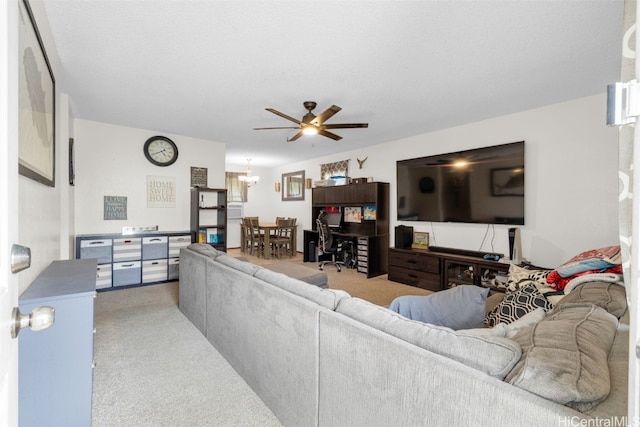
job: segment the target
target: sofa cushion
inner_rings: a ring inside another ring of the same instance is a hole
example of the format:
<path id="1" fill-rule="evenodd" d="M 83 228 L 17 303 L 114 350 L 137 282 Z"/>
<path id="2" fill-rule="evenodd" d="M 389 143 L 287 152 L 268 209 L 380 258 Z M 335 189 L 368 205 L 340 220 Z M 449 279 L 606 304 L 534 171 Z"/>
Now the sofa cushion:
<path id="1" fill-rule="evenodd" d="M 480 336 L 453 331 L 452 329 L 411 320 L 397 313 L 385 308 L 357 298 L 348 298 L 340 301 L 336 311 L 362 323 L 391 335 L 429 351 L 443 356 L 464 364 L 499 379 L 503 379 L 519 359 L 521 354 L 520 347 L 515 341 L 500 337 Z"/>
<path id="2" fill-rule="evenodd" d="M 263 268 L 252 263 L 243 261 L 239 259 L 229 256 L 225 255 L 221 255 L 216 258 L 216 261 L 222 264 L 230 267 L 234 269 L 245 273 L 251 276 L 254 276 L 258 270 Z"/>
<path id="3" fill-rule="evenodd" d="M 326 271 L 321 271 L 316 268 L 311 268 L 291 262 L 281 262 L 274 264 L 267 265 L 263 267 L 272 271 L 284 274 L 288 276 L 322 288 L 328 288 L 328 280 Z"/>
<path id="4" fill-rule="evenodd" d="M 216 259 L 220 255 L 225 253 L 217 250 L 208 244 L 198 243 L 191 243 L 187 248 L 193 251 L 212 258 L 212 259 Z"/>
<path id="5" fill-rule="evenodd" d="M 588 282 L 578 286 L 565 296 L 557 303 L 556 307 L 563 304 L 570 303 L 590 303 L 599 306 L 615 316 L 619 319 L 625 312 L 627 308 L 626 293 L 624 287 L 615 283 L 595 282 Z"/>
<path id="6" fill-rule="evenodd" d="M 505 379 L 509 383 L 543 397 L 583 412 L 593 408 L 608 395 L 610 388 L 610 378 L 608 364 L 608 359 L 617 328 L 617 319 L 603 309 L 592 304 L 579 304 L 565 303 L 542 321 L 517 333 L 513 338 L 522 347 L 522 357 L 513 370 Z"/>
<path id="7" fill-rule="evenodd" d="M 489 289 L 471 285 L 461 285 L 456 287 L 424 296 L 401 296 L 394 299 L 388 308 L 410 319 L 439 326 L 444 326 L 456 330 L 474 328 L 482 326 L 485 316 L 486 301 Z"/>
<path id="8" fill-rule="evenodd" d="M 547 314 L 543 308 L 537 308 L 516 320 L 508 324 L 504 323 L 499 323 L 491 328 L 478 328 L 458 331 L 468 334 L 491 336 L 497 336 L 509 338 L 513 338 L 517 332 L 543 320 Z"/>
<path id="9" fill-rule="evenodd" d="M 535 284 L 531 283 L 521 288 L 514 291 L 507 292 L 504 298 L 486 317 L 485 322 L 487 326 L 492 327 L 500 323 L 510 323 L 516 320 L 530 312 L 540 307 L 547 311 L 551 309 L 552 305 L 538 289 Z"/>
<path id="10" fill-rule="evenodd" d="M 297 295 L 305 298 L 331 310 L 335 310 L 340 300 L 344 298 L 348 298 L 349 294 L 345 291 L 329 289 L 323 289 L 317 286 L 309 284 L 298 279 L 292 278 L 284 274 L 272 271 L 265 268 L 262 268 L 256 272 L 255 277 L 280 288 Z"/>

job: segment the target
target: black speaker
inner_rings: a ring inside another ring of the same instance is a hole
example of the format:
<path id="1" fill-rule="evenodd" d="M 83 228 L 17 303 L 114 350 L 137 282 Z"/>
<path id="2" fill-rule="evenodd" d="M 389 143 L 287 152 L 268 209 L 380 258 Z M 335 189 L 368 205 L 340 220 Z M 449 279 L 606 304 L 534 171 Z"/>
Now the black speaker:
<path id="1" fill-rule="evenodd" d="M 316 262 L 317 260 L 317 254 L 315 241 L 310 241 L 308 251 L 309 249 L 309 262 Z"/>
<path id="2" fill-rule="evenodd" d="M 395 248 L 410 249 L 412 245 L 413 239 L 413 227 L 409 226 L 400 225 L 395 227 Z"/>

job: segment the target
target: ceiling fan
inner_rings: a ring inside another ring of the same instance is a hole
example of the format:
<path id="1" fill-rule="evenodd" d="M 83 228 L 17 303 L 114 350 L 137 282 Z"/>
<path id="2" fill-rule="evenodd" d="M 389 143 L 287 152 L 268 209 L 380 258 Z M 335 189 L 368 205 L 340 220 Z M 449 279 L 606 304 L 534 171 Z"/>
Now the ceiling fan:
<path id="1" fill-rule="evenodd" d="M 278 127 L 254 128 L 254 130 L 277 129 L 300 129 L 295 135 L 286 140 L 290 142 L 294 141 L 306 134 L 319 134 L 337 141 L 343 138 L 334 133 L 328 131 L 329 129 L 352 128 L 367 128 L 369 123 L 353 123 L 331 124 L 325 124 L 326 121 L 342 109 L 340 106 L 333 105 L 317 116 L 311 112 L 317 106 L 316 102 L 311 101 L 307 101 L 302 104 L 308 111 L 301 120 L 296 119 L 272 108 L 266 108 L 266 110 L 286 119 L 298 124 L 298 126 Z"/>

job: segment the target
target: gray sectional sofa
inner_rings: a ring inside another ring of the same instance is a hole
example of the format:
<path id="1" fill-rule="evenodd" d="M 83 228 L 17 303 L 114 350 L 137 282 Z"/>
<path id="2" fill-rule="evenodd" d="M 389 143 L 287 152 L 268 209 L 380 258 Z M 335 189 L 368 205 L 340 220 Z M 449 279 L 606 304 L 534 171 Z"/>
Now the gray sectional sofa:
<path id="1" fill-rule="evenodd" d="M 581 425 L 579 419 L 622 420 L 626 415 L 628 326 L 600 307 L 574 301 L 571 307 L 548 314 L 544 325 L 529 337 L 520 335 L 512 339 L 472 330 L 458 331 L 409 320 L 385 308 L 377 306 L 338 290 L 324 289 L 229 256 L 206 245 L 194 244 L 180 252 L 179 308 L 246 381 L 285 426 L 553 426 Z M 550 350 L 553 357 L 559 356 L 554 348 L 531 351 L 530 342 L 545 342 L 547 330 L 561 330 L 569 322 L 576 322 L 568 329 L 583 345 L 595 334 L 606 338 L 591 346 L 588 355 L 560 348 L 564 365 L 546 375 L 535 355 Z M 530 385 L 538 376 L 549 382 L 549 394 Z M 609 388 L 605 396 L 588 396 L 596 377 L 600 389 Z M 571 372 L 581 372 L 578 377 L 565 378 L 559 384 L 556 377 L 570 377 Z M 579 321 L 565 313 L 578 313 Z"/>

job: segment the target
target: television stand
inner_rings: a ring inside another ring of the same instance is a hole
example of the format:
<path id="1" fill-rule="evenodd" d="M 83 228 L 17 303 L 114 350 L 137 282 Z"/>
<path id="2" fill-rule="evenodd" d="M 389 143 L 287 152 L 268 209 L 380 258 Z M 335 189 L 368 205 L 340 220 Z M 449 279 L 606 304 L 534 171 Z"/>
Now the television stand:
<path id="1" fill-rule="evenodd" d="M 458 285 L 473 285 L 486 287 L 498 291 L 504 291 L 504 286 L 498 286 L 498 281 L 504 282 L 508 276 L 509 264 L 482 258 L 488 253 L 454 249 L 450 248 L 430 247 L 429 250 L 418 250 L 394 248 L 389 248 L 389 256 L 388 279 L 397 282 L 433 291 L 445 290 Z"/>

